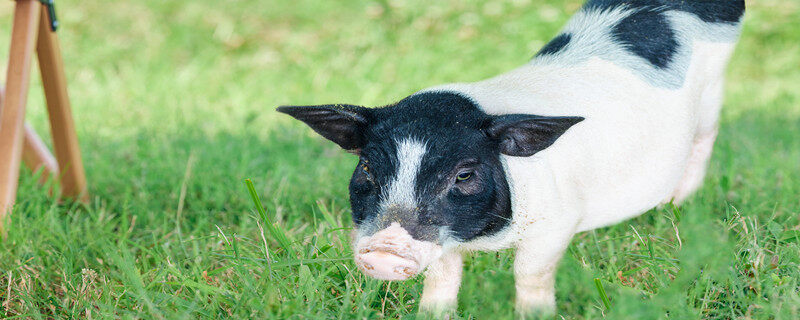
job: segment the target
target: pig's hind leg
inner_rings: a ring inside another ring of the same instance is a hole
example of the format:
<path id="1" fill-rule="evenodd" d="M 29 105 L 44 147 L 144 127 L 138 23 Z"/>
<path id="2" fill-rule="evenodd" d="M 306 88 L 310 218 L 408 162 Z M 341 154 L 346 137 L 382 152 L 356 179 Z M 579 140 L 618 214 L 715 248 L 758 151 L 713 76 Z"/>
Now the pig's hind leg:
<path id="1" fill-rule="evenodd" d="M 683 176 L 678 186 L 671 196 L 666 202 L 672 201 L 676 204 L 680 204 L 696 191 L 703 183 L 706 173 L 708 163 L 711 157 L 718 130 L 718 120 L 723 98 L 723 81 L 720 80 L 704 89 L 699 102 L 699 122 L 693 142 L 691 153 Z"/>
<path id="2" fill-rule="evenodd" d="M 425 273 L 424 287 L 420 303 L 420 311 L 424 312 L 437 314 L 455 309 L 457 302 L 457 296 L 461 282 L 463 266 L 463 260 L 460 252 L 448 252 L 430 265 Z"/>
<path id="3" fill-rule="evenodd" d="M 673 194 L 672 199 L 674 204 L 680 204 L 696 191 L 702 184 L 705 176 L 708 163 L 712 153 L 713 147 L 717 134 L 716 129 L 702 134 L 695 138 L 688 164 L 680 184 Z"/>

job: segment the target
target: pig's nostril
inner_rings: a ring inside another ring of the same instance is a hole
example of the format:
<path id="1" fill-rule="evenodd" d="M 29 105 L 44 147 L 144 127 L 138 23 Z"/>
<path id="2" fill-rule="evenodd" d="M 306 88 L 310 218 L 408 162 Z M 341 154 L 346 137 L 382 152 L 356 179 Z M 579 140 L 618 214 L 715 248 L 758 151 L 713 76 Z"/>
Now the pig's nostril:
<path id="1" fill-rule="evenodd" d="M 419 268 L 417 261 L 400 256 L 393 253 L 380 250 L 371 250 L 369 253 L 356 255 L 356 260 L 357 264 L 363 272 L 372 277 L 384 280 L 404 280 L 416 275 Z"/>
<path id="2" fill-rule="evenodd" d="M 403 275 L 407 277 L 410 277 L 416 274 L 416 270 L 412 268 L 408 267 L 397 267 L 396 269 L 395 267 L 395 272 L 399 274 Z"/>

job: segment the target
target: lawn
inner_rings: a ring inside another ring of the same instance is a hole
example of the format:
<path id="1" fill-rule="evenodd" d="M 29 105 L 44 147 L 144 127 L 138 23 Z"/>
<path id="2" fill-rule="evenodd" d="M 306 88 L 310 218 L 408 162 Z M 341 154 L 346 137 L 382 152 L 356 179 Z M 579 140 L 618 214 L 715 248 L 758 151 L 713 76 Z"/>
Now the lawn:
<path id="1" fill-rule="evenodd" d="M 57 202 L 26 168 L 22 175 L 17 203 L 9 222 L 7 239 L 0 241 L 0 318 L 296 318 L 414 318 L 418 305 L 422 279 L 390 283 L 368 279 L 355 269 L 349 242 L 350 223 L 347 184 L 357 158 L 316 136 L 312 131 L 273 110 L 280 104 L 350 103 L 373 106 L 387 104 L 430 85 L 483 79 L 523 64 L 552 37 L 579 6 L 580 0 L 446 1 L 399 0 L 379 1 L 239 1 L 90 0 L 57 2 L 67 76 L 91 192 L 90 203 Z M 800 2 L 793 0 L 750 0 L 741 42 L 731 62 L 719 137 L 704 187 L 685 206 L 661 208 L 615 226 L 577 235 L 563 260 L 557 279 L 558 312 L 564 319 L 694 319 L 799 319 L 800 315 L 800 30 Z M 513 251 L 474 254 L 468 256 L 457 317 L 479 319 L 513 318 Z M 33 81 L 28 107 L 28 121 L 42 133 L 48 132 L 38 74 Z M 0 61 L 7 61 L 12 1 L 0 1 Z M 265 212 L 259 212 L 244 181 L 251 178 Z"/>

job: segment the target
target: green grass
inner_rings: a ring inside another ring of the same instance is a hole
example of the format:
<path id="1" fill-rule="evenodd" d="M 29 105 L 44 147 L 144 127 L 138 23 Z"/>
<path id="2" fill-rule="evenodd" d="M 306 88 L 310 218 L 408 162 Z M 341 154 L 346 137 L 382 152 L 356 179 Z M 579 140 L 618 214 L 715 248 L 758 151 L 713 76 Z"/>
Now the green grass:
<path id="1" fill-rule="evenodd" d="M 351 260 L 347 179 L 357 160 L 274 110 L 275 105 L 345 102 L 367 105 L 384 105 L 424 87 L 447 82 L 480 80 L 522 64 L 556 32 L 579 5 L 579 0 L 450 1 L 235 1 L 58 1 L 66 71 L 91 191 L 91 201 L 87 205 L 55 201 L 27 170 L 23 171 L 17 204 L 9 222 L 8 238 L 0 242 L 0 316 L 23 318 L 119 317 L 124 318 L 414 318 L 418 304 L 422 280 L 388 283 L 368 279 L 356 270 Z M 665 207 L 618 225 L 577 235 L 559 269 L 557 284 L 558 313 L 566 319 L 693 319 L 800 319 L 800 149 L 800 2 L 789 0 L 751 0 L 742 41 L 731 63 L 720 132 L 705 187 L 682 208 Z M 469 255 L 459 299 L 459 317 L 485 319 L 513 317 L 512 252 Z M 48 131 L 37 75 L 29 98 L 28 119 L 41 133 Z M 1 1 L 0 10 L 0 61 L 6 61 L 12 1 Z M 244 181 L 251 178 L 265 210 L 258 210 Z"/>

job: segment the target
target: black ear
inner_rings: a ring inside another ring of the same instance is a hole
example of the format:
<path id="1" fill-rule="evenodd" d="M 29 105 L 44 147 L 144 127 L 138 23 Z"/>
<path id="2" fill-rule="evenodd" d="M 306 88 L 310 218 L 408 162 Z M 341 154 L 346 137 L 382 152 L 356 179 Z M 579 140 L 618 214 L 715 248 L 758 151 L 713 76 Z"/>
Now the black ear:
<path id="1" fill-rule="evenodd" d="M 491 120 L 488 126 L 484 129 L 488 136 L 498 141 L 501 154 L 513 156 L 521 156 L 525 157 L 530 156 L 550 146 L 565 132 L 574 125 L 585 119 L 581 117 L 549 117 L 532 115 L 514 114 L 509 115 L 494 116 Z"/>
<path id="2" fill-rule="evenodd" d="M 302 106 L 282 106 L 277 108 L 277 111 L 287 114 L 305 123 L 318 133 L 324 137 L 339 145 L 344 149 L 353 152 L 357 152 L 364 144 L 364 130 L 366 129 L 368 116 L 370 109 L 358 106 L 337 104 L 338 105 Z"/>

